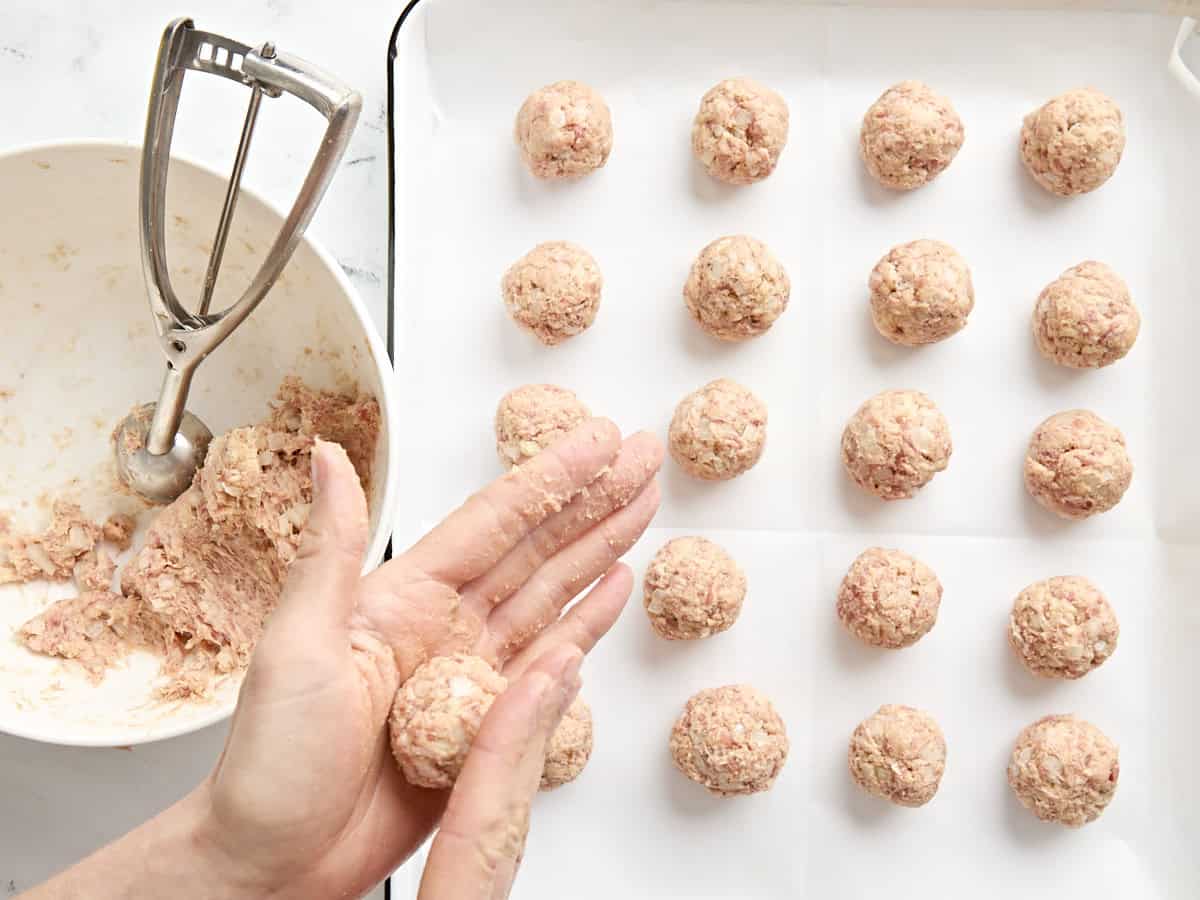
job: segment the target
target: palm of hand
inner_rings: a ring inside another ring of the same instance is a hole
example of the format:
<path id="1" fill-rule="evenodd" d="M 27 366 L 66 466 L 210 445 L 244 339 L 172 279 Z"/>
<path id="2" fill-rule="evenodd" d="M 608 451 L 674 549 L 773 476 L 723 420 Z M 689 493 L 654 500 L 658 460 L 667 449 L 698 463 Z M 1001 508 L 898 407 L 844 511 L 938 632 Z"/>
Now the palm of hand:
<path id="1" fill-rule="evenodd" d="M 511 680 L 548 648 L 567 641 L 587 651 L 615 621 L 631 588 L 628 572 L 614 563 L 642 533 L 658 506 L 655 475 L 662 453 L 653 437 L 638 434 L 622 444 L 612 424 L 595 421 L 474 497 L 408 551 L 362 579 L 357 572 L 366 538 L 365 502 L 351 471 L 339 470 L 336 456 L 323 475 L 305 545 L 247 676 L 228 746 L 209 784 L 217 823 L 229 832 L 216 838 L 249 846 L 259 882 L 275 884 L 299 877 L 344 889 L 348 877 L 373 885 L 418 847 L 436 825 L 447 794 L 410 787 L 392 762 L 385 723 L 397 686 L 426 658 L 458 651 L 474 652 L 497 665 Z M 609 575 L 562 619 L 561 609 L 585 586 L 608 571 Z M 297 871 L 297 860 L 309 861 L 309 871 Z"/>

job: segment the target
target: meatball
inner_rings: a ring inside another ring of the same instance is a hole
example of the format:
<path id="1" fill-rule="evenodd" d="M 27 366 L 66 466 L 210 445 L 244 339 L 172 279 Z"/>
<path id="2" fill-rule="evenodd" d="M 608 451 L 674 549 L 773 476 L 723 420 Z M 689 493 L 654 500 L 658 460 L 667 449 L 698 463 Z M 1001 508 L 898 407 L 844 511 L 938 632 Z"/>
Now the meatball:
<path id="1" fill-rule="evenodd" d="M 507 308 L 514 321 L 547 346 L 557 345 L 584 331 L 592 325 L 599 309 L 603 279 L 594 258 L 582 247 L 565 241 L 553 241 L 540 244 L 511 266 L 502 280 L 502 293 Z"/>
<path id="2" fill-rule="evenodd" d="M 930 631 L 936 622 L 943 590 L 935 573 L 925 564 L 904 552 L 875 547 L 865 551 L 854 560 L 841 583 L 837 601 L 838 617 L 849 631 L 865 643 L 882 648 L 902 648 L 914 644 Z"/>
<path id="3" fill-rule="evenodd" d="M 693 265 L 683 290 L 685 303 L 692 316 L 706 332 L 722 340 L 739 341 L 758 336 L 766 332 L 787 307 L 790 293 L 790 281 L 784 269 L 765 244 L 745 234 L 720 238 L 705 246 Z"/>
<path id="4" fill-rule="evenodd" d="M 729 184 L 744 185 L 765 179 L 773 172 L 787 140 L 789 119 L 788 105 L 776 92 L 750 79 L 739 78 L 720 81 L 703 96 L 692 128 L 692 146 L 694 154 L 711 176 Z"/>
<path id="5" fill-rule="evenodd" d="M 1049 715 L 1026 727 L 1018 736 L 1007 771 L 1008 781 L 1020 802 L 1040 819 L 1073 827 L 1079 827 L 1093 821 L 1103 813 L 1115 793 L 1119 776 L 1118 747 L 1095 725 L 1071 715 Z"/>
<path id="6" fill-rule="evenodd" d="M 461 770 L 470 747 L 486 713 L 495 699 L 507 686 L 506 680 L 481 658 L 461 653 L 450 656 L 436 657 L 421 665 L 399 689 L 391 711 L 390 732 L 392 751 L 406 780 L 416 787 L 440 789 L 452 787 Z"/>
<path id="7" fill-rule="evenodd" d="M 1043 290 L 1038 298 L 1033 315 L 1033 331 L 1038 348 L 1048 360 L 1073 368 L 1097 368 L 1109 365 L 1124 357 L 1132 347 L 1139 333 L 1141 320 L 1125 282 L 1109 267 L 1099 262 L 1087 261 L 1069 269 Z"/>
<path id="8" fill-rule="evenodd" d="M 952 451 L 952 443 L 948 423 L 933 401 L 920 391 L 895 390 L 881 393 L 865 401 L 848 422 L 843 432 L 841 447 L 843 465 L 857 485 L 886 501 L 911 498 L 939 472 L 946 468 Z"/>
<path id="9" fill-rule="evenodd" d="M 851 777 L 867 793 L 905 807 L 920 807 L 929 802 L 937 792 L 945 770 L 947 748 L 944 736 L 936 721 L 928 714 L 908 706 L 883 705 L 855 728 L 849 743 L 848 760 Z"/>
<path id="10" fill-rule="evenodd" d="M 502 464 L 512 467 L 525 462 L 568 433 L 590 417 L 590 412 L 571 390 L 549 384 L 528 384 L 507 393 L 499 403 L 495 418 L 496 449 Z"/>
<path id="11" fill-rule="evenodd" d="M 1067 197 L 1092 191 L 1100 187 L 1114 174 L 1125 148 L 1126 137 L 1123 113 L 1112 100 L 1097 90 L 1088 88 L 1069 91 L 1052 99 L 1025 118 L 1020 139 L 1021 158 L 1030 175 L 1045 189 L 1059 196 Z"/>
<path id="12" fill-rule="evenodd" d="M 593 88 L 576 81 L 566 80 L 553 83 L 534 92 L 524 101 L 517 114 L 514 130 L 514 137 L 527 167 L 535 176 L 545 179 L 577 178 L 604 166 L 612 150 L 613 134 L 610 110 L 602 97 Z"/>
<path id="13" fill-rule="evenodd" d="M 734 685 L 702 690 L 690 698 L 673 728 L 669 743 L 672 760 L 682 773 L 715 795 L 728 796 L 751 794 L 770 789 L 786 762 L 789 746 L 784 722 L 766 697 L 749 685 Z"/>
<path id="14" fill-rule="evenodd" d="M 586 702 L 577 697 L 568 708 L 558 727 L 548 742 L 540 786 L 540 790 L 551 790 L 574 780 L 582 772 L 589 760 L 593 747 L 593 723 L 591 710 Z"/>
<path id="15" fill-rule="evenodd" d="M 677 406 L 669 430 L 669 448 L 672 456 L 686 473 L 703 480 L 727 480 L 743 474 L 761 459 L 766 439 L 767 411 L 765 404 L 746 388 L 728 379 L 719 379 L 686 396 Z"/>
<path id="16" fill-rule="evenodd" d="M 733 558 L 717 544 L 702 537 L 684 537 L 671 540 L 658 551 L 647 569 L 644 581 L 644 604 L 651 626 L 661 637 L 673 640 L 687 640 L 703 638 L 725 631 L 735 623 L 741 611 L 747 588 L 745 575 Z"/>
<path id="17" fill-rule="evenodd" d="M 962 122 L 949 100 L 919 81 L 905 81 L 891 87 L 868 109 L 863 119 L 860 136 L 860 153 L 869 173 L 885 187 L 905 191 L 919 188 L 935 178 L 950 165 L 964 142 L 964 130 Z"/>
<path id="18" fill-rule="evenodd" d="M 876 328 L 882 336 L 894 343 L 907 346 L 918 346 L 942 340 L 962 330 L 974 305 L 974 291 L 970 271 L 964 259 L 950 245 L 934 240 L 918 240 L 892 248 L 876 265 L 869 278 L 871 313 Z"/>
<path id="19" fill-rule="evenodd" d="M 1008 636 L 1011 645 L 1024 665 L 1033 673 L 1044 677 L 1074 679 L 1082 677 L 1105 662 L 1115 649 L 1119 635 L 1118 620 L 1109 602 L 1096 586 L 1084 577 L 1065 576 L 1037 582 L 1025 588 L 1016 598 L 1010 617 Z"/>
<path id="20" fill-rule="evenodd" d="M 1038 426 L 1031 439 L 1024 465 L 1024 478 L 1027 489 L 1038 503 L 1064 518 L 1081 519 L 1112 509 L 1121 499 L 1132 481 L 1133 468 L 1122 432 L 1088 410 L 1071 410 L 1051 416 Z"/>

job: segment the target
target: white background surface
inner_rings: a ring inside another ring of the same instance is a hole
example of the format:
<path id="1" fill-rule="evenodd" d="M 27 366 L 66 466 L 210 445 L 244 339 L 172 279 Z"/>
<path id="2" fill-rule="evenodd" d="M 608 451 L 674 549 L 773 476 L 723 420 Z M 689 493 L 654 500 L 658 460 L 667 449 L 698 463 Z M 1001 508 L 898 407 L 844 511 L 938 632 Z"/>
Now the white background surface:
<path id="1" fill-rule="evenodd" d="M 784 2 L 563 3 L 444 0 L 408 26 L 400 46 L 400 376 L 425 388 L 411 397 L 411 509 L 427 522 L 471 486 L 497 473 L 490 422 L 499 395 L 527 380 L 563 383 L 628 430 L 649 428 L 663 435 L 677 399 L 712 378 L 730 375 L 755 390 L 771 409 L 767 453 L 752 473 L 725 485 L 691 483 L 668 462 L 658 529 L 630 555 L 637 572 L 675 528 L 718 538 L 746 565 L 751 590 L 743 619 L 731 632 L 698 645 L 667 645 L 653 638 L 639 609 L 632 609 L 587 667 L 585 693 L 596 711 L 597 751 L 582 780 L 540 801 L 517 896 L 795 897 L 1196 897 L 1200 888 L 1194 856 L 1200 794 L 1189 747 L 1200 733 L 1192 692 L 1200 672 L 1186 647 L 1200 635 L 1194 583 L 1199 502 L 1193 471 L 1196 299 L 1189 269 L 1194 248 L 1200 110 L 1164 71 L 1177 22 L 1133 15 L 815 10 Z M 749 680 L 773 695 L 792 731 L 793 756 L 772 793 L 743 800 L 714 800 L 670 770 L 665 737 L 684 700 L 699 687 Z M 1077 833 L 1040 824 L 1014 801 L 1003 772 L 1015 733 L 1040 715 L 1067 710 L 1094 720 L 1122 746 L 1122 786 L 1103 820 Z M 925 389 L 947 413 L 956 446 L 950 467 L 914 500 L 885 506 L 858 492 L 839 469 L 838 438 L 845 420 L 870 393 L 897 386 Z M 1021 487 L 1021 458 L 1031 430 L 1050 413 L 1088 405 L 1124 429 L 1138 473 L 1117 511 L 1084 523 L 1063 523 L 1036 507 Z M 1039 683 L 1014 665 L 1003 634 L 1011 598 L 1031 580 L 1069 572 L 1089 575 L 1110 595 L 1123 625 L 1120 649 L 1104 668 L 1078 684 Z M 870 326 L 864 286 L 870 267 L 891 245 L 923 236 L 952 242 L 972 265 L 978 302 L 966 331 L 944 344 L 912 352 L 887 345 Z M 1033 346 L 1028 317 L 1040 288 L 1083 258 L 1105 259 L 1127 278 L 1144 315 L 1143 334 L 1129 358 L 1104 372 L 1068 373 L 1043 362 Z M 1022 172 L 1016 150 L 1021 117 L 1053 94 L 1089 83 L 1111 93 L 1126 111 L 1130 146 L 1116 177 L 1100 192 L 1065 203 L 1046 194 Z M 767 337 L 737 347 L 709 341 L 687 318 L 679 293 L 693 256 L 712 237 L 744 230 L 767 241 L 792 275 L 792 306 Z M 966 145 L 948 173 L 910 196 L 885 193 L 864 176 L 855 148 L 861 114 L 889 83 L 917 77 L 950 94 L 966 124 Z M 841 634 L 833 610 L 837 584 L 853 556 L 871 543 L 902 547 L 931 563 L 947 589 L 938 628 L 915 649 L 870 653 Z M 691 161 L 687 133 L 700 95 L 719 78 L 744 72 L 778 88 L 791 106 L 791 141 L 769 182 L 742 190 L 713 183 Z M 949 737 L 949 768 L 939 796 L 921 811 L 890 809 L 855 792 L 844 770 L 845 742 L 855 723 L 886 701 L 929 708 Z M 593 83 L 612 105 L 616 145 L 607 168 L 578 184 L 538 184 L 524 172 L 510 140 L 512 115 L 531 88 L 567 76 Z M 594 252 L 607 281 L 597 325 L 561 347 L 546 350 L 507 322 L 497 285 L 506 266 L 540 240 L 574 239 Z"/>
<path id="2" fill-rule="evenodd" d="M 108 3 L 91 0 L 57 0 L 53 3 L 6 0 L 0 6 L 0 97 L 8 111 L 0 125 L 0 147 L 48 140 L 91 137 L 140 142 L 150 78 L 161 30 L 172 15 L 191 15 L 199 26 L 254 44 L 267 39 L 334 72 L 364 94 L 363 114 L 342 168 L 308 232 L 336 256 L 370 307 L 379 329 L 384 329 L 387 215 L 384 111 L 387 39 L 399 10 L 398 4 L 358 0 L 353 7 L 301 0 L 246 4 L 235 0 L 200 0 L 166 5 L 148 0 Z M 148 817 L 187 791 L 211 768 L 225 736 L 223 725 L 186 738 L 129 750 L 73 750 L 40 745 L 0 735 L 0 897 L 16 894 Z M 244 183 L 277 205 L 290 204 L 320 134 L 318 119 L 265 102 Z M 236 144 L 247 95 L 196 90 L 188 80 L 176 135 L 177 150 L 226 171 Z"/>

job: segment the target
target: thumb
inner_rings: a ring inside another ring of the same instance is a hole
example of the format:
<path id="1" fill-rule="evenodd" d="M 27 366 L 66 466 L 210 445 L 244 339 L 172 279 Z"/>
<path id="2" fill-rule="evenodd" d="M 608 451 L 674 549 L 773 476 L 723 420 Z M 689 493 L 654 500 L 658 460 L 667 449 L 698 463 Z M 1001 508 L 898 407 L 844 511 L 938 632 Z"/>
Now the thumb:
<path id="1" fill-rule="evenodd" d="M 564 645 L 548 651 L 498 697 L 484 717 L 450 797 L 438 834 L 431 845 L 417 900 L 491 900 L 508 897 L 523 854 L 532 798 L 536 794 L 544 765 L 546 745 L 581 686 L 578 671 L 584 655 L 576 646 Z"/>
<path id="2" fill-rule="evenodd" d="M 366 499 L 354 468 L 341 445 L 317 439 L 311 452 L 313 497 L 308 520 L 303 530 L 297 555 L 288 572 L 276 617 L 300 616 L 307 622 L 329 627 L 345 627 L 354 608 L 368 536 L 368 520 Z"/>

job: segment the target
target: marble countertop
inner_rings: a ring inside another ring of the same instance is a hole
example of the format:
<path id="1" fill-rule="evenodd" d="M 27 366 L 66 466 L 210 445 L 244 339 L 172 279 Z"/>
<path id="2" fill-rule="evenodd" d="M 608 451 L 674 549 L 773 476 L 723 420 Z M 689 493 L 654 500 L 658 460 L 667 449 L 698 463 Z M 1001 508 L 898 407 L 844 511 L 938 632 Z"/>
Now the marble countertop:
<path id="1" fill-rule="evenodd" d="M 308 232 L 336 257 L 366 302 L 381 333 L 386 323 L 387 201 L 386 189 L 386 60 L 388 36 L 404 3 L 358 0 L 352 6 L 311 0 L 271 0 L 250 4 L 233 0 L 199 0 L 166 6 L 153 0 L 102 3 L 97 0 L 5 0 L 0 11 L 0 93 L 7 109 L 1 150 L 33 143 L 80 138 L 97 138 L 140 143 L 145 119 L 147 91 L 161 30 L 172 15 L 189 14 L 199 26 L 253 44 L 268 40 L 327 69 L 363 93 L 363 114 L 341 168 Z M 48 746 L 0 735 L 0 896 L 13 896 L 125 831 L 185 793 L 209 771 L 226 737 L 223 724 L 186 737 L 131 749 L 76 749 Z M 288 206 L 306 170 L 320 132 L 319 118 L 262 117 L 243 184 L 276 205 Z M 247 94 L 230 85 L 231 94 L 185 90 L 176 131 L 175 150 L 227 172 L 235 149 Z"/>

